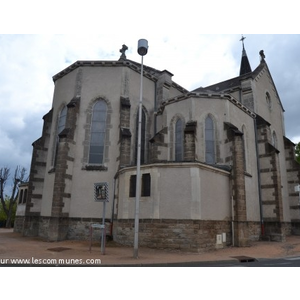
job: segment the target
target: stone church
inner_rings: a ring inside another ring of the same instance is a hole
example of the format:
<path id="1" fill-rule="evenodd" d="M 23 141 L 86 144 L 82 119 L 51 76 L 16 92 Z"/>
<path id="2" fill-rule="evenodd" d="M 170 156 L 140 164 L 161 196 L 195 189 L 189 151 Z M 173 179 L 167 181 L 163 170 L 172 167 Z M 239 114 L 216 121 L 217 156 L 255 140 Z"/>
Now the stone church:
<path id="1" fill-rule="evenodd" d="M 141 146 L 141 191 L 139 209 L 139 244 L 143 246 L 197 251 L 228 246 L 247 246 L 250 241 L 262 239 L 283 240 L 285 236 L 299 233 L 300 212 L 298 198 L 295 186 L 300 182 L 300 168 L 294 157 L 294 145 L 285 135 L 284 108 L 268 67 L 263 50 L 259 52 L 261 60 L 253 72 L 243 44 L 239 76 L 205 87 L 200 87 L 192 91 L 187 90 L 172 80 L 173 74 L 167 70 L 159 70 L 144 65 L 143 80 L 142 133 Z M 127 47 L 123 45 L 120 58 L 115 61 L 78 61 L 54 76 L 54 91 L 52 108 L 43 118 L 44 123 L 41 137 L 33 143 L 33 149 L 29 183 L 26 187 L 26 200 L 19 201 L 14 231 L 22 232 L 24 236 L 39 236 L 51 241 L 70 239 L 88 239 L 90 224 L 101 223 L 103 202 L 95 201 L 95 183 L 105 183 L 107 188 L 107 200 L 105 220 L 107 234 L 120 244 L 133 245 L 134 233 L 138 113 L 140 87 L 141 65 L 127 58 L 125 52 Z"/>

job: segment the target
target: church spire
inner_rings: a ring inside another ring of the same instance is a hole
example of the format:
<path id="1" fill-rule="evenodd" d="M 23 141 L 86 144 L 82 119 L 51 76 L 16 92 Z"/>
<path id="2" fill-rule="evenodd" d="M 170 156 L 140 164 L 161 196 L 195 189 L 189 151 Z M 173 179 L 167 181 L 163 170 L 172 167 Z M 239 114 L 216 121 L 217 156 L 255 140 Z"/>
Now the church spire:
<path id="1" fill-rule="evenodd" d="M 241 41 L 242 41 L 243 48 L 242 53 L 241 63 L 240 68 L 240 76 L 250 72 L 252 72 L 250 64 L 244 47 L 244 42 L 245 36 L 244 38 L 243 34 L 240 40 Z"/>

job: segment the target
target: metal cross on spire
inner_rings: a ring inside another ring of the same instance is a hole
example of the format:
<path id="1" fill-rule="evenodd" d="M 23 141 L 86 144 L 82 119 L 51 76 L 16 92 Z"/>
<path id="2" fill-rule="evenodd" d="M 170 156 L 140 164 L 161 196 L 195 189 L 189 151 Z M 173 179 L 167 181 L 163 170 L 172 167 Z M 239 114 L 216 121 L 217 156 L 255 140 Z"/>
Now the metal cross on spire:
<path id="1" fill-rule="evenodd" d="M 243 49 L 244 47 L 244 40 L 247 38 L 242 35 L 240 41 L 242 41 Z"/>
<path id="2" fill-rule="evenodd" d="M 240 76 L 247 73 L 252 72 L 250 64 L 247 56 L 246 51 L 244 47 L 244 41 L 246 37 L 245 38 L 242 34 L 240 41 L 242 42 L 243 47 L 242 52 L 242 56 L 240 70 Z"/>

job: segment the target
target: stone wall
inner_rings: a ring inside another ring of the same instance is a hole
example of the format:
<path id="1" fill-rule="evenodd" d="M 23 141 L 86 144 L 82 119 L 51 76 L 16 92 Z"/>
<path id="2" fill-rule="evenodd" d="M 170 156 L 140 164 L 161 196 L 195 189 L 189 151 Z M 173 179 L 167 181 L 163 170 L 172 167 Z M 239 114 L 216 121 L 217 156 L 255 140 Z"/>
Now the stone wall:
<path id="1" fill-rule="evenodd" d="M 25 217 L 23 216 L 17 216 L 15 217 L 14 226 L 14 232 L 21 233 L 22 233 L 23 227 L 24 225 L 24 221 Z"/>
<path id="2" fill-rule="evenodd" d="M 229 151 L 229 156 L 226 156 L 225 160 L 228 164 L 232 160 L 232 171 L 231 175 L 232 183 L 232 194 L 234 206 L 234 246 L 247 246 L 250 239 L 247 218 L 246 192 L 245 181 L 245 165 L 244 146 L 243 133 L 237 127 L 232 124 L 228 123 L 224 123 L 224 128 L 227 132 L 227 139 L 225 140 L 226 146 Z"/>
<path id="3" fill-rule="evenodd" d="M 221 248 L 231 245 L 231 221 L 214 221 L 192 220 L 155 219 L 141 219 L 139 225 L 139 246 L 162 249 L 174 249 L 192 252 L 196 252 Z M 115 241 L 121 244 L 130 246 L 133 245 L 134 231 L 134 219 L 123 219 L 121 220 L 115 220 L 113 225 L 114 231 L 113 237 Z M 221 243 L 217 243 L 217 235 L 221 236 Z M 223 241 L 223 232 L 226 237 Z"/>
<path id="4" fill-rule="evenodd" d="M 291 220 L 295 225 L 300 222 L 300 209 L 299 196 L 299 192 L 295 191 L 295 187 L 300 183 L 300 164 L 296 161 L 295 156 L 295 144 L 286 138 L 284 138 L 285 152 L 287 171 L 288 182 L 289 202 Z M 299 229 L 299 225 L 295 227 L 295 232 L 300 233 Z"/>
<path id="5" fill-rule="evenodd" d="M 276 235 L 279 237 L 285 238 L 285 227 L 283 221 L 283 207 L 282 186 L 280 172 L 279 156 L 279 151 L 270 143 L 271 139 L 270 130 L 270 124 L 259 116 L 257 119 L 257 130 L 258 140 L 259 158 L 261 185 L 262 203 L 265 235 L 271 237 Z"/>
<path id="6" fill-rule="evenodd" d="M 162 161 L 166 161 L 168 156 L 168 146 L 167 142 L 165 142 L 167 139 L 168 129 L 169 128 L 165 127 L 163 129 L 158 132 L 151 138 L 149 142 L 150 154 L 149 158 L 151 163 L 154 163 Z"/>
<path id="7" fill-rule="evenodd" d="M 93 224 L 102 224 L 102 219 L 88 218 L 73 218 L 69 219 L 69 226 L 68 230 L 67 239 L 72 240 L 85 240 L 89 239 L 89 235 L 90 225 Z M 93 240 L 98 240 L 99 242 L 101 235 L 101 230 L 97 229 L 93 229 Z M 110 221 L 106 219 L 105 221 L 106 229 L 106 236 L 111 236 L 111 225 Z"/>
<path id="8" fill-rule="evenodd" d="M 184 161 L 195 161 L 196 157 L 196 134 L 197 122 L 195 121 L 191 121 L 187 123 L 185 128 L 184 131 Z"/>
<path id="9" fill-rule="evenodd" d="M 131 151 L 131 137 L 132 135 L 130 129 L 130 110 L 131 106 L 129 98 L 121 97 L 120 100 L 120 142 L 119 140 L 120 146 L 120 155 L 117 160 L 120 160 L 120 165 L 123 166 L 130 165 Z"/>
<path id="10" fill-rule="evenodd" d="M 43 126 L 42 135 L 40 138 L 33 143 L 33 148 L 31 164 L 29 178 L 28 187 L 28 191 L 26 203 L 24 224 L 22 225 L 23 229 L 22 230 L 24 235 L 30 235 L 34 236 L 37 235 L 37 229 L 33 226 L 35 225 L 30 223 L 32 218 L 40 215 L 40 211 L 43 187 L 44 185 L 44 176 L 46 169 L 46 160 L 49 144 L 53 110 L 51 109 L 43 118 L 44 122 Z"/>
<path id="11" fill-rule="evenodd" d="M 61 234 L 60 232 L 56 233 L 65 237 L 58 240 L 89 240 L 90 225 L 95 223 L 98 224 L 102 224 L 102 218 L 88 218 L 60 218 L 57 220 L 53 217 L 48 217 L 36 216 L 30 218 L 31 224 L 34 224 L 35 232 L 35 236 L 38 236 L 45 240 L 52 241 L 51 231 L 50 227 L 55 224 L 60 228 Z M 14 232 L 23 233 L 24 216 L 17 216 L 15 220 Z M 111 224 L 109 220 L 105 220 L 106 228 L 106 236 L 111 236 Z M 99 229 L 94 229 L 93 234 L 93 240 L 100 240 L 101 232 Z"/>
<path id="12" fill-rule="evenodd" d="M 210 251 L 231 246 L 233 242 L 232 237 L 232 221 L 194 220 L 183 220 L 161 219 L 141 219 L 139 225 L 139 245 L 145 247 L 163 249 L 171 249 L 192 252 Z M 123 219 L 121 220 L 115 220 L 113 225 L 114 231 L 113 239 L 118 243 L 129 246 L 133 246 L 134 230 L 134 220 Z M 261 239 L 261 226 L 260 222 L 245 222 L 247 228 L 249 241 L 257 241 Z M 283 233 L 282 235 L 275 234 L 269 237 L 272 241 L 284 241 L 285 237 L 292 234 L 292 224 L 287 222 L 285 223 L 280 223 L 280 227 Z M 221 238 L 221 243 L 219 243 L 218 237 Z M 242 247 L 245 245 L 236 245 Z"/>
<path id="13" fill-rule="evenodd" d="M 209 251 L 227 247 L 232 245 L 232 221 L 192 220 L 154 219 L 141 219 L 139 225 L 139 245 L 145 247 L 160 249 L 169 249 L 193 252 Z M 128 246 L 133 246 L 134 232 L 134 219 L 123 219 L 121 220 L 114 220 L 113 229 L 111 225 L 110 220 L 106 220 L 106 236 L 111 236 L 115 242 Z M 89 240 L 90 236 L 90 224 L 96 223 L 102 225 L 102 219 L 86 218 L 64 218 L 58 223 L 67 225 L 67 232 L 66 239 L 71 240 Z M 40 217 L 31 217 L 31 224 L 35 224 L 36 231 L 36 235 L 45 240 L 49 240 L 49 229 L 51 217 Z M 287 223 L 273 224 L 273 227 L 279 226 L 282 230 L 282 235 L 276 234 L 270 235 L 270 240 L 279 241 L 285 240 L 285 237 L 294 233 L 293 231 L 299 224 Z M 250 241 L 257 241 L 261 239 L 261 233 L 260 222 L 247 222 L 248 233 Z M 21 233 L 24 220 L 23 215 L 15 218 L 15 224 L 14 231 Z M 93 234 L 93 241 L 100 241 L 101 233 L 100 229 L 94 229 Z"/>

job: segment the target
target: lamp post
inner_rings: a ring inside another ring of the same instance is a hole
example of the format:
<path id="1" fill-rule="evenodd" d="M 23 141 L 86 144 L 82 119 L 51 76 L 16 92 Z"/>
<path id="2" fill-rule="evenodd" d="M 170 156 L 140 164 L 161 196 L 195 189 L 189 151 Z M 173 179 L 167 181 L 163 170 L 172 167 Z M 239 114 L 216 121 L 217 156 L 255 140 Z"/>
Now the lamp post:
<path id="1" fill-rule="evenodd" d="M 138 42 L 138 54 L 141 55 L 141 66 L 140 89 L 139 111 L 138 128 L 138 136 L 137 155 L 137 159 L 136 182 L 136 188 L 135 211 L 135 215 L 134 238 L 134 249 L 133 256 L 134 258 L 138 258 L 138 244 L 139 222 L 139 206 L 141 186 L 140 164 L 141 160 L 141 139 L 142 107 L 143 85 L 143 56 L 147 54 L 148 48 L 148 41 L 144 39 L 140 39 Z"/>

